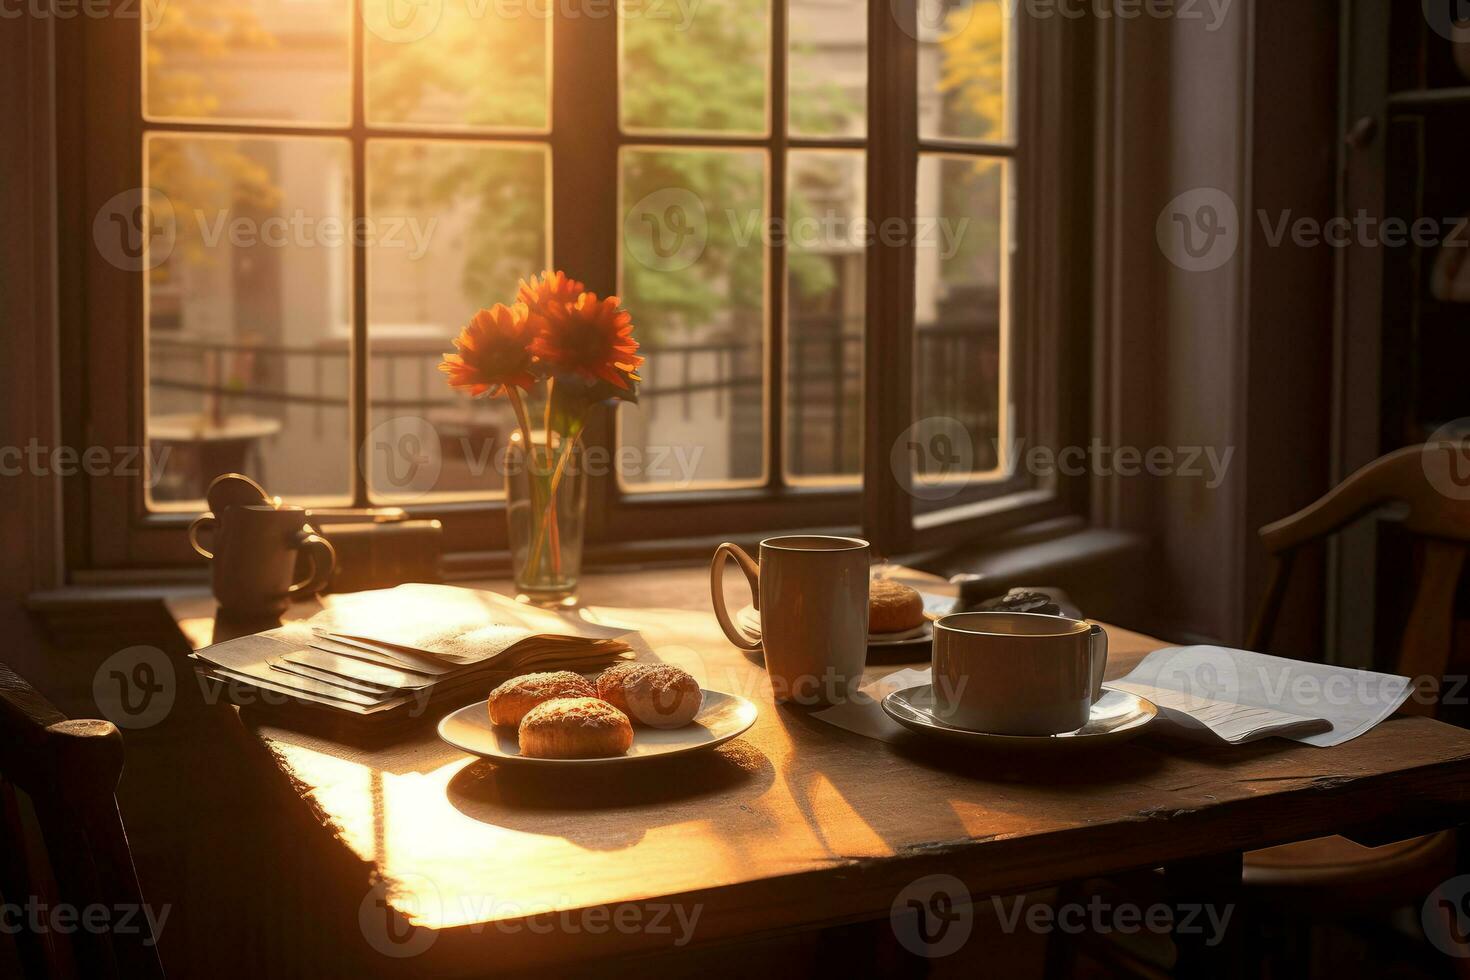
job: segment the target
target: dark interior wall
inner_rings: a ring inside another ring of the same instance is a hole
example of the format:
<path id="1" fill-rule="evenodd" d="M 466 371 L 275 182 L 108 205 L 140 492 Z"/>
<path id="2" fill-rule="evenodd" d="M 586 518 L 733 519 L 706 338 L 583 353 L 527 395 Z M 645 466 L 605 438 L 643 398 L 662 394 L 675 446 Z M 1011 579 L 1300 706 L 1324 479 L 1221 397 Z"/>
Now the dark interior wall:
<path id="1" fill-rule="evenodd" d="M 52 17 L 4 18 L 0 36 L 0 206 L 0 469 L 0 540 L 7 552 L 0 564 L 0 597 L 20 595 L 59 583 L 59 479 L 19 457 L 33 438 L 41 448 L 56 445 L 54 185 L 52 163 Z"/>
<path id="2" fill-rule="evenodd" d="M 1146 535 L 1155 542 L 1158 601 L 1142 628 L 1170 638 L 1242 643 L 1263 583 L 1264 558 L 1256 539 L 1257 528 L 1298 508 L 1327 489 L 1335 254 L 1328 247 L 1268 247 L 1259 216 L 1326 219 L 1334 215 L 1338 18 L 1333 0 L 1234 0 L 1218 20 L 1146 18 L 1100 25 L 1099 179 L 1094 362 L 1094 431 L 1111 445 L 1180 450 L 1196 446 L 1231 456 L 1216 484 L 1178 474 L 1161 478 L 1093 477 L 1093 521 Z M 1169 228 L 1187 224 L 1199 243 L 1207 207 L 1229 227 L 1218 261 L 1195 262 L 1169 241 Z M 1287 614 L 1309 625 L 1286 642 L 1303 653 L 1317 639 L 1322 589 L 1308 577 Z"/>
<path id="3" fill-rule="evenodd" d="M 1243 567 L 1248 611 L 1264 587 L 1266 559 L 1253 530 L 1305 506 L 1329 488 L 1335 270 L 1340 249 L 1321 244 L 1301 248 L 1288 237 L 1272 243 L 1284 217 L 1325 222 L 1336 213 L 1340 133 L 1338 118 L 1338 3 L 1334 0 L 1293 0 L 1289 3 L 1255 3 L 1252 34 L 1250 168 L 1252 214 L 1247 275 L 1246 463 L 1244 529 L 1250 536 Z M 1319 551 L 1299 562 L 1272 649 L 1287 654 L 1316 658 L 1323 650 L 1323 557 Z"/>

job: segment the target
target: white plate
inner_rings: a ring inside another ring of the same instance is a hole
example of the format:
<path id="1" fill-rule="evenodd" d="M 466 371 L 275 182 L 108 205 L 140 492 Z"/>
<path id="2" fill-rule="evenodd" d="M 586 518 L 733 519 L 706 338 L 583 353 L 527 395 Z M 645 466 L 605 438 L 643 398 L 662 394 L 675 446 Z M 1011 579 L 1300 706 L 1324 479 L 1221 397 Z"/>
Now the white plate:
<path id="1" fill-rule="evenodd" d="M 867 642 L 869 646 L 897 646 L 922 643 L 928 643 L 932 638 L 932 622 L 926 619 L 921 625 L 908 630 L 890 633 L 869 633 Z M 759 612 L 748 605 L 739 610 L 736 616 L 738 624 L 754 636 L 759 637 L 761 633 Z"/>
<path id="2" fill-rule="evenodd" d="M 516 730 L 508 727 L 496 728 L 489 723 L 487 699 L 468 705 L 444 717 L 438 725 L 438 735 L 446 742 L 464 751 L 502 763 L 568 767 L 628 763 L 710 749 L 734 738 L 748 730 L 756 720 L 757 708 L 750 700 L 734 695 L 704 690 L 700 712 L 690 724 L 676 729 L 659 729 L 634 724 L 634 741 L 625 755 L 596 758 L 556 759 L 527 757 L 520 754 Z"/>

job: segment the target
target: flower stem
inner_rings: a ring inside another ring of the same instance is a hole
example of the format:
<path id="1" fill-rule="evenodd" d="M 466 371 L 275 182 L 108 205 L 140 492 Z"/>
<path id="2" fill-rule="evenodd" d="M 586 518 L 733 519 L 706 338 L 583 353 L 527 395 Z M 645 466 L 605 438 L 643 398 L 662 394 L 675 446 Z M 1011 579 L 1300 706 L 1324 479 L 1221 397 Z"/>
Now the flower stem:
<path id="1" fill-rule="evenodd" d="M 580 427 L 575 436 L 569 440 L 565 440 L 555 469 L 552 473 L 547 494 L 547 504 L 545 518 L 538 526 L 531 551 L 531 565 L 528 574 L 533 573 L 542 548 L 545 543 L 547 532 L 555 517 L 556 494 L 567 463 L 573 451 L 580 442 L 581 432 Z"/>
<path id="2" fill-rule="evenodd" d="M 525 445 L 528 455 L 533 447 L 529 419 L 525 406 L 518 389 L 513 386 L 507 385 L 505 390 L 517 419 Z"/>
<path id="3" fill-rule="evenodd" d="M 558 524 L 559 518 L 555 504 L 554 492 L 549 492 L 547 500 L 547 519 L 549 523 L 552 575 L 556 578 L 560 579 L 561 569 L 560 538 Z M 546 400 L 544 410 L 544 438 L 545 460 L 548 473 L 552 465 L 552 438 L 553 397 L 557 378 L 553 375 L 547 377 Z"/>
<path id="4" fill-rule="evenodd" d="M 505 390 L 514 412 L 522 435 L 524 450 L 524 460 L 529 469 L 526 476 L 530 490 L 532 513 L 541 512 L 539 485 L 535 471 L 537 465 L 535 447 L 532 436 L 528 412 L 519 390 L 512 386 L 506 386 Z M 528 559 L 526 579 L 532 579 L 539 567 L 539 544 L 533 547 Z"/>

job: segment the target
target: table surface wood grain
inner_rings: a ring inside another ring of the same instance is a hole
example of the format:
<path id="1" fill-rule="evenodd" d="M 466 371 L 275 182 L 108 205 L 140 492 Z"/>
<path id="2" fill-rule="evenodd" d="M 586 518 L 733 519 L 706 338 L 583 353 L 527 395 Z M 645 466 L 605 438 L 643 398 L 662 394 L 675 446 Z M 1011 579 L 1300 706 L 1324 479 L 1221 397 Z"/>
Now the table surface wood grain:
<path id="1" fill-rule="evenodd" d="M 360 861 L 365 896 L 372 892 L 403 922 L 397 940 L 426 945 L 420 965 L 450 972 L 474 972 L 669 948 L 691 933 L 696 943 L 886 915 L 903 887 L 927 874 L 954 874 L 975 897 L 1342 832 L 1374 844 L 1459 824 L 1470 800 L 1470 733 L 1426 718 L 1397 717 L 1345 745 L 1323 750 L 1276 739 L 1233 748 L 1204 748 L 1151 733 L 1107 753 L 1064 758 L 980 757 L 917 741 L 886 744 L 828 726 L 797 708 L 775 706 L 760 664 L 728 644 L 711 614 L 705 569 L 671 569 L 588 576 L 582 588 L 583 604 L 604 619 L 640 629 L 645 646 L 639 656 L 678 664 L 708 688 L 740 693 L 758 702 L 760 719 L 745 736 L 709 753 L 649 765 L 570 773 L 500 769 L 439 742 L 431 726 L 375 744 L 307 734 L 242 709 L 239 714 L 328 833 Z M 169 599 L 169 611 L 195 649 L 229 632 L 206 595 Z M 1111 626 L 1110 677 L 1123 673 L 1162 641 Z M 308 617 L 320 607 L 311 601 L 292 608 L 291 618 Z M 869 664 L 871 678 L 906 664 Z"/>

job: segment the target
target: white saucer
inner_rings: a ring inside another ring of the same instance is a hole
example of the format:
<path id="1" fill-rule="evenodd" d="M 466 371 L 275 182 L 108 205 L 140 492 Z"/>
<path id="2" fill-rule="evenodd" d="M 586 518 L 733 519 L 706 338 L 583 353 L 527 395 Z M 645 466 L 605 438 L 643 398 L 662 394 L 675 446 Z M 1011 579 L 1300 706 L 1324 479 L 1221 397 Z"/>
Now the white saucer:
<path id="1" fill-rule="evenodd" d="M 890 693 L 882 700 L 881 707 L 890 718 L 912 731 L 925 735 L 975 746 L 1015 748 L 1035 748 L 1061 750 L 1118 743 L 1138 736 L 1158 714 L 1158 709 L 1152 702 L 1128 692 L 1105 689 L 1101 698 L 1092 707 L 1088 723 L 1076 731 L 1047 736 L 1017 736 L 986 733 L 956 727 L 943 722 L 933 714 L 934 696 L 929 684 Z"/>
<path id="2" fill-rule="evenodd" d="M 867 646 L 887 647 L 929 643 L 932 639 L 932 622 L 926 619 L 923 623 L 908 630 L 886 633 L 868 633 Z M 761 633 L 759 612 L 748 604 L 736 613 L 737 624 L 755 636 L 759 637 Z"/>
<path id="3" fill-rule="evenodd" d="M 625 755 L 594 758 L 562 759 L 534 758 L 520 755 L 516 729 L 493 727 L 489 721 L 487 701 L 483 700 L 457 710 L 442 718 L 437 728 L 440 738 L 463 751 L 502 763 L 554 767 L 601 766 L 639 762 L 713 748 L 742 734 L 752 726 L 758 714 L 755 703 L 738 696 L 703 689 L 703 701 L 699 712 L 690 724 L 676 729 L 658 729 L 634 724 L 634 741 Z"/>

